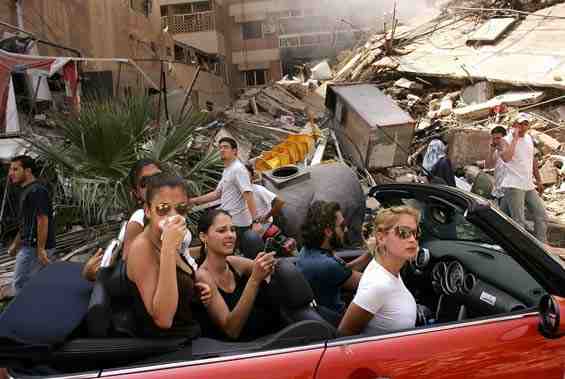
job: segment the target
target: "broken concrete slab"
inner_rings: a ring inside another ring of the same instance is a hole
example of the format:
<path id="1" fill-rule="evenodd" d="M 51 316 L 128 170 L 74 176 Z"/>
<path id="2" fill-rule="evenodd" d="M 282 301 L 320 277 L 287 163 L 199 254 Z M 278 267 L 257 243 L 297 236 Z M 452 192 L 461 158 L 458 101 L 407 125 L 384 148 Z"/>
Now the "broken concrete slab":
<path id="1" fill-rule="evenodd" d="M 559 180 L 560 175 L 559 170 L 556 166 L 555 168 L 554 160 L 548 159 L 540 169 L 540 175 L 542 183 L 544 186 L 556 184 Z"/>
<path id="2" fill-rule="evenodd" d="M 461 93 L 461 98 L 464 103 L 468 105 L 486 102 L 494 97 L 494 85 L 487 81 L 482 81 L 470 86 L 464 88 Z"/>
<path id="3" fill-rule="evenodd" d="M 491 18 L 482 25 L 473 33 L 467 39 L 467 43 L 494 43 L 519 19 L 515 18 Z"/>
<path id="4" fill-rule="evenodd" d="M 502 104 L 517 107 L 529 105 L 536 103 L 542 100 L 544 96 L 544 92 L 540 91 L 531 91 L 526 92 L 522 91 L 513 91 L 495 97 L 485 102 L 454 109 L 453 114 L 460 120 L 473 120 L 487 117 L 490 113 L 492 108 Z"/>
<path id="5" fill-rule="evenodd" d="M 459 167 L 479 161 L 485 160 L 489 152 L 491 135 L 489 130 L 462 128 L 454 128 L 449 130 L 448 135 L 448 145 L 449 147 L 448 156 L 452 163 L 453 167 Z"/>
<path id="6" fill-rule="evenodd" d="M 411 90 L 418 90 L 418 91 L 423 89 L 423 84 L 419 83 L 409 80 L 405 78 L 400 78 L 393 84 L 397 87 L 403 88 Z"/>
<path id="7" fill-rule="evenodd" d="M 537 148 L 540 150 L 543 155 L 553 153 L 560 150 L 562 144 L 554 138 L 544 133 L 540 132 L 536 130 L 530 130 L 530 134 L 537 140 L 538 144 Z"/>

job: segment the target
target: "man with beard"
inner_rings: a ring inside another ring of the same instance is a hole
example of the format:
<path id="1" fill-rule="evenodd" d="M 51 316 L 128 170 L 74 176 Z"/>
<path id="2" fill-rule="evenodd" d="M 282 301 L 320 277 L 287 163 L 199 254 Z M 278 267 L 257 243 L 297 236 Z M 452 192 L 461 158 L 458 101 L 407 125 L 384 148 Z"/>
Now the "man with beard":
<path id="1" fill-rule="evenodd" d="M 299 254 L 296 264 L 308 281 L 313 290 L 317 304 L 323 307 L 320 313 L 329 321 L 335 325 L 339 323 L 345 309 L 345 305 L 341 298 L 341 288 L 352 291 L 356 290 L 362 274 L 349 268 L 344 261 L 334 255 L 335 250 L 343 246 L 347 228 L 339 205 L 335 202 L 316 201 L 309 207 L 302 231 L 303 247 Z"/>
<path id="2" fill-rule="evenodd" d="M 19 204 L 20 228 L 8 251 L 12 255 L 16 255 L 13 285 L 16 295 L 32 277 L 42 268 L 50 263 L 55 247 L 55 236 L 52 203 L 46 186 L 37 181 L 34 174 L 36 167 L 34 160 L 30 157 L 23 155 L 12 158 L 9 170 L 9 177 L 11 184 L 22 187 Z"/>

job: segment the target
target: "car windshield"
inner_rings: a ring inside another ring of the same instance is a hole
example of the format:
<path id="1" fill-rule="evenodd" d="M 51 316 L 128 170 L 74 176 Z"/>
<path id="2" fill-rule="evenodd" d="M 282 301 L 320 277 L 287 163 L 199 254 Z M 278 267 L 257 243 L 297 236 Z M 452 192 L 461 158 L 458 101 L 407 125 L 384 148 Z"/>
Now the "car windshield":
<path id="1" fill-rule="evenodd" d="M 404 199 L 403 202 L 407 205 L 413 206 L 421 211 L 421 220 L 420 225 L 422 233 L 422 241 L 445 240 L 452 240 L 469 241 L 481 243 L 493 248 L 503 251 L 503 249 L 490 237 L 478 227 L 467 220 L 463 212 L 436 202 L 425 202 L 414 199 Z"/>

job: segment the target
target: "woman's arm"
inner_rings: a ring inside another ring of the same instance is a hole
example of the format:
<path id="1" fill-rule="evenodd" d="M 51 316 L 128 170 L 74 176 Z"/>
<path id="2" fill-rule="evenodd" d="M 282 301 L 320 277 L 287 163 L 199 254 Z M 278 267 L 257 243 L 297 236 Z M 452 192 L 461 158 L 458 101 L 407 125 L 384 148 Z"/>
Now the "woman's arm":
<path id="1" fill-rule="evenodd" d="M 131 255 L 128 261 L 128 275 L 136 285 L 140 293 L 146 309 L 153 319 L 156 325 L 163 329 L 169 329 L 172 325 L 174 316 L 178 306 L 178 288 L 176 272 L 176 257 L 177 251 L 186 230 L 184 219 L 177 218 L 165 226 L 164 231 L 159 264 L 156 260 L 156 256 L 151 243 L 144 235 L 139 235 L 132 244 L 130 248 L 135 249 L 136 254 Z"/>
<path id="2" fill-rule="evenodd" d="M 208 284 L 211 288 L 212 296 L 209 306 L 207 307 L 209 315 L 215 324 L 219 326 L 229 338 L 236 339 L 239 337 L 244 326 L 251 312 L 261 282 L 264 278 L 272 273 L 272 269 L 274 262 L 273 254 L 259 253 L 257 257 L 254 261 L 239 257 L 230 257 L 230 262 L 233 262 L 236 270 L 243 274 L 251 273 L 241 296 L 233 310 L 229 310 L 223 298 L 219 293 L 216 283 L 208 272 L 201 270 L 201 277 L 204 283 Z"/>
<path id="3" fill-rule="evenodd" d="M 365 328 L 374 315 L 371 313 L 360 307 L 353 302 L 351 302 L 348 308 L 339 325 L 338 330 L 338 335 L 342 336 L 346 336 L 355 335 L 361 333 Z"/>

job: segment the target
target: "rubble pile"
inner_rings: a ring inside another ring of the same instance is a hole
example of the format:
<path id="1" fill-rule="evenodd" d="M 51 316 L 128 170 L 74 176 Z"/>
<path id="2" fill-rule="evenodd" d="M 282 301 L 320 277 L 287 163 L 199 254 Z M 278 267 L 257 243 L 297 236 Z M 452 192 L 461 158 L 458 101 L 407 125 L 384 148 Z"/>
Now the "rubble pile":
<path id="1" fill-rule="evenodd" d="M 503 79 L 489 80 L 482 78 L 462 61 L 459 68 L 464 74 L 453 72 L 448 64 L 432 73 L 423 66 L 424 62 L 435 62 L 433 54 L 441 56 L 452 49 L 463 49 L 459 56 L 473 53 L 466 50 L 465 43 L 458 45 L 461 38 L 467 39 L 467 45 L 491 44 L 485 48 L 486 53 L 494 56 L 499 45 L 501 49 L 507 49 L 503 42 L 506 37 L 509 45 L 515 39 L 524 39 L 519 24 L 540 21 L 539 15 L 530 19 L 532 12 L 543 10 L 544 14 L 560 15 L 563 10 L 562 4 L 545 10 L 560 1 L 496 1 L 489 3 L 488 9 L 479 1 L 450 1 L 433 21 L 411 28 L 400 26 L 395 19 L 386 33 L 373 34 L 362 46 L 340 55 L 338 64 L 333 69 L 332 83 L 370 82 L 375 84 L 415 120 L 415 130 L 406 166 L 386 169 L 373 174 L 380 181 L 414 182 L 426 180 L 420 166 L 422 157 L 429 142 L 435 138 L 441 137 L 448 145 L 448 155 L 456 171 L 458 186 L 490 194 L 489 189 L 473 182 L 479 173 L 493 174 L 483 166 L 490 146 L 490 130 L 498 124 L 509 128 L 520 111 L 531 116 L 531 134 L 535 141 L 542 180 L 546 189 L 543 195 L 551 221 L 565 223 L 565 185 L 562 179 L 565 174 L 565 98 L 559 74 L 554 74 L 550 80 L 535 78 L 517 78 L 514 73 L 503 71 L 511 68 L 503 64 L 489 75 Z M 471 41 L 470 35 L 478 32 L 481 26 L 505 17 L 510 19 L 501 34 L 491 41 Z M 438 37 L 438 46 L 430 39 L 444 29 L 449 30 Z M 444 57 L 457 61 L 458 55 Z M 492 186 L 495 180 L 491 177 L 487 185 Z M 518 31 L 516 38 L 512 36 L 514 30 Z M 542 87 L 543 80 L 550 84 Z M 425 50 L 419 50 L 425 44 Z"/>

